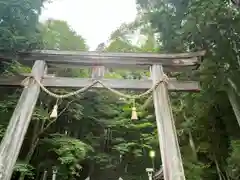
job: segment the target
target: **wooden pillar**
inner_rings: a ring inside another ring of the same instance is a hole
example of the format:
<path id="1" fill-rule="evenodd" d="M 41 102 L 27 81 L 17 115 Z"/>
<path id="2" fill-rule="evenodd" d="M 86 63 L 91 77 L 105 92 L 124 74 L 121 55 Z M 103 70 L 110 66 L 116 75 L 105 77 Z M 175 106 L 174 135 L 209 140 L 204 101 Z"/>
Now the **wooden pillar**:
<path id="1" fill-rule="evenodd" d="M 158 132 L 160 148 L 162 163 L 163 168 L 164 180 L 185 180 L 184 172 L 180 150 L 177 138 L 177 135 L 174 121 L 171 106 L 166 83 L 161 83 L 156 89 L 153 93 L 153 97 L 156 117 Z M 153 83 L 158 82 L 162 78 L 164 74 L 163 69 L 161 65 L 153 65 L 151 70 L 152 74 Z"/>
<path id="2" fill-rule="evenodd" d="M 93 66 L 92 69 L 91 78 L 95 80 L 103 79 L 105 74 L 105 67 L 103 66 Z"/>
<path id="3" fill-rule="evenodd" d="M 13 169 L 17 160 L 21 147 L 31 119 L 32 114 L 40 92 L 40 88 L 38 84 L 31 78 L 27 87 L 25 87 L 23 91 L 16 107 L 11 118 L 3 139 L 0 146 L 0 164 L 3 168 L 0 173 L 1 177 L 0 180 L 10 180 L 13 172 Z M 40 81 L 44 74 L 45 70 L 45 61 L 37 60 L 34 65 L 32 69 L 32 75 Z"/>

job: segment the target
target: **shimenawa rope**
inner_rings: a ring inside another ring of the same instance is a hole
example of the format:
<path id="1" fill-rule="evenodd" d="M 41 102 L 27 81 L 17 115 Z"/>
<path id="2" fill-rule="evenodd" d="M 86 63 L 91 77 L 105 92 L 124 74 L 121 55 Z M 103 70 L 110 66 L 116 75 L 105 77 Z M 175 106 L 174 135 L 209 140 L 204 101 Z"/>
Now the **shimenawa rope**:
<path id="1" fill-rule="evenodd" d="M 121 97 L 128 98 L 126 99 L 130 99 L 133 101 L 132 114 L 132 119 L 138 119 L 137 117 L 135 104 L 135 100 L 148 95 L 154 91 L 161 83 L 168 83 L 168 79 L 167 75 L 164 74 L 163 78 L 161 79 L 156 83 L 149 89 L 143 93 L 142 93 L 138 95 L 128 95 L 114 89 L 108 86 L 101 81 L 99 80 L 92 80 L 94 81 L 90 84 L 78 90 L 62 95 L 56 94 L 50 91 L 37 79 L 33 76 L 32 77 L 28 77 L 21 83 L 26 87 L 27 87 L 31 78 L 33 78 L 38 84 L 44 92 L 53 97 L 57 99 L 57 101 L 58 103 L 58 99 L 62 99 L 70 97 L 87 91 L 89 89 L 95 85 L 98 84 L 102 85 L 104 88 Z M 54 106 L 52 114 L 50 116 L 54 117 L 57 115 L 57 102 L 56 105 Z M 148 98 L 146 102 L 148 101 L 152 97 Z M 143 104 L 146 105 L 146 103 Z"/>

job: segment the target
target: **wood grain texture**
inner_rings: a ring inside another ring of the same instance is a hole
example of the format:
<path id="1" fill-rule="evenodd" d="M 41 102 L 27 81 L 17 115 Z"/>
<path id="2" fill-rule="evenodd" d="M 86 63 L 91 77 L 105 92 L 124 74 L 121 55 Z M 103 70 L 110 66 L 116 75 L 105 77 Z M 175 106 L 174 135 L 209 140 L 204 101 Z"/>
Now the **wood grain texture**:
<path id="1" fill-rule="evenodd" d="M 81 88 L 87 86 L 93 82 L 93 80 L 89 78 L 77 78 L 63 77 L 59 77 L 45 76 L 42 80 L 42 84 L 47 87 L 66 88 Z M 115 89 L 124 89 L 143 90 L 150 89 L 152 86 L 152 80 L 137 80 L 117 79 L 102 79 L 101 81 L 108 86 Z M 168 90 L 171 91 L 187 91 L 196 92 L 200 91 L 200 86 L 198 82 L 196 81 L 179 81 L 173 78 L 169 79 L 168 86 Z M 0 78 L 0 85 L 3 86 L 20 86 L 24 78 L 22 77 L 7 77 L 5 78 Z M 102 86 L 98 84 L 93 87 L 96 88 L 102 88 Z"/>
<path id="2" fill-rule="evenodd" d="M 110 52 L 92 51 L 87 52 L 77 51 L 66 51 L 48 50 L 34 50 L 36 51 L 22 53 L 20 54 L 25 54 L 40 55 L 44 54 L 49 55 L 56 55 L 75 56 L 80 56 L 91 57 L 95 56 L 106 57 L 119 57 L 124 58 L 124 57 L 143 58 L 164 58 L 168 59 L 181 58 L 189 58 L 199 56 L 203 56 L 205 55 L 205 51 L 192 52 L 184 53 L 170 53 L 166 54 L 152 53 L 126 53 Z"/>
<path id="3" fill-rule="evenodd" d="M 163 172 L 165 180 L 185 180 L 185 176 L 183 166 L 182 160 L 180 152 L 175 125 L 170 102 L 167 88 L 166 84 L 160 84 L 157 89 L 153 93 L 153 98 L 157 125 L 158 133 L 162 163 Z M 153 84 L 157 82 L 159 78 L 163 77 L 164 73 L 163 72 L 162 66 L 158 65 L 153 65 L 152 70 L 151 69 L 152 74 Z"/>
<path id="4" fill-rule="evenodd" d="M 53 62 L 49 62 L 48 65 L 49 72 L 50 71 L 54 72 L 60 69 L 64 69 L 68 68 L 73 69 L 77 69 L 92 68 L 93 65 L 91 64 L 79 65 L 79 63 L 63 63 L 57 64 Z M 115 69 L 121 70 L 119 69 L 125 70 L 129 70 L 133 71 L 141 69 L 142 70 L 149 70 L 149 69 L 151 65 L 144 65 L 134 64 L 130 65 L 122 64 L 114 64 L 116 65 L 111 64 L 107 64 L 103 66 L 106 68 Z M 170 66 L 164 65 L 164 72 L 187 72 L 192 71 L 197 69 L 196 63 L 191 66 L 182 66 L 184 65 L 178 66 Z M 22 61 L 22 63 L 27 65 L 31 65 L 33 63 L 30 61 Z"/>
<path id="5" fill-rule="evenodd" d="M 89 52 L 67 51 L 45 50 L 38 50 L 30 52 L 24 52 L 18 53 L 18 57 L 19 61 L 25 64 L 29 64 L 37 59 L 43 59 L 50 65 L 54 65 L 54 64 L 62 66 L 68 65 L 75 66 L 93 66 L 118 67 L 131 68 L 137 66 L 146 67 L 155 64 L 160 64 L 168 69 L 171 69 L 171 71 L 181 71 L 186 69 L 186 66 L 194 66 L 190 69 L 192 69 L 200 63 L 200 59 L 205 53 L 205 51 L 194 52 L 188 53 L 168 54 L 146 53 L 123 53 Z M 11 57 L 2 57 L 7 58 L 11 59 Z"/>
<path id="6" fill-rule="evenodd" d="M 31 80 L 30 81 L 27 87 L 25 87 L 23 91 L 16 107 L 11 118 L 8 126 L 0 146 L 0 163 L 3 168 L 2 176 L 1 180 L 10 180 L 12 175 L 14 166 L 18 157 L 23 141 L 31 119 L 32 114 L 39 95 L 40 89 L 39 85 L 35 81 Z M 44 74 L 45 68 L 45 61 L 36 61 L 32 69 L 32 73 L 39 81 Z"/>
<path id="7" fill-rule="evenodd" d="M 109 57 L 84 57 L 78 56 L 80 57 L 72 56 L 25 56 L 27 57 L 22 57 L 22 61 L 20 58 L 20 62 L 29 61 L 34 61 L 37 59 L 45 59 L 47 63 L 51 65 L 56 64 L 60 65 L 83 66 L 96 66 L 117 67 L 125 67 L 125 69 L 128 65 L 130 67 L 128 68 L 136 66 L 149 66 L 155 64 L 161 64 L 164 66 L 176 66 L 180 67 L 191 66 L 195 66 L 199 63 L 199 59 L 197 57 L 180 59 L 163 59 L 151 58 L 153 59 L 147 58 L 121 58 L 113 57 L 115 58 Z"/>

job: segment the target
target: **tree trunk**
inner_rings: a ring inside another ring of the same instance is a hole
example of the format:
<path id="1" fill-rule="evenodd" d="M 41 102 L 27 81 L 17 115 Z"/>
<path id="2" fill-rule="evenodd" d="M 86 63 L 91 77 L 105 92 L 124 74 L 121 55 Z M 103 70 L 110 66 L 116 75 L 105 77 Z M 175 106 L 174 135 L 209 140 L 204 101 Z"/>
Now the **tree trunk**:
<path id="1" fill-rule="evenodd" d="M 29 163 L 31 159 L 38 144 L 39 140 L 39 138 L 37 138 L 31 146 L 29 151 L 27 155 L 26 154 L 25 162 L 26 164 L 30 164 Z M 20 174 L 19 180 L 24 180 L 26 174 L 25 173 L 21 173 L 21 176 Z"/>
<path id="2" fill-rule="evenodd" d="M 55 122 L 56 122 L 57 118 L 64 112 L 73 101 L 74 100 L 70 101 L 64 109 L 59 113 L 58 117 L 53 120 L 50 122 L 45 126 L 43 125 L 45 125 L 45 121 L 42 121 L 41 126 L 39 131 L 39 125 L 40 125 L 39 121 L 35 124 L 32 141 L 30 149 L 27 155 L 26 154 L 25 162 L 29 164 L 29 162 L 30 162 L 36 148 L 40 139 L 39 138 L 40 135 L 46 130 Z M 24 180 L 25 176 L 25 173 L 21 173 L 20 176 L 19 180 Z"/>
<path id="3" fill-rule="evenodd" d="M 190 130 L 188 130 L 189 138 L 189 143 L 193 153 L 194 158 L 197 162 L 197 160 L 198 159 L 195 145 L 192 135 L 192 134 Z"/>
<path id="4" fill-rule="evenodd" d="M 228 97 L 231 105 L 233 109 L 235 115 L 239 125 L 240 127 L 240 109 L 237 99 L 236 92 L 233 91 L 235 90 L 231 87 L 230 87 L 227 92 Z"/>

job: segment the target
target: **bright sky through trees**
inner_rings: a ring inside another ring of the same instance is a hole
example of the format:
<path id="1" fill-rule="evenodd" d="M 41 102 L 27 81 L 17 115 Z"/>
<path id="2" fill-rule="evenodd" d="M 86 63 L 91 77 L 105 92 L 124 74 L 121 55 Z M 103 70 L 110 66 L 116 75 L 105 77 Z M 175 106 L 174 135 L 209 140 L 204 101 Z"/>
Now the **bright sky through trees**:
<path id="1" fill-rule="evenodd" d="M 50 18 L 63 20 L 67 21 L 70 26 L 80 35 L 84 37 L 91 49 L 95 49 L 98 44 L 107 40 L 111 32 L 115 30 L 118 27 L 124 22 L 130 22 L 134 20 L 137 14 L 135 0 L 81 0 L 56 0 L 50 4 L 46 4 L 41 17 L 40 20 L 45 20 Z"/>

